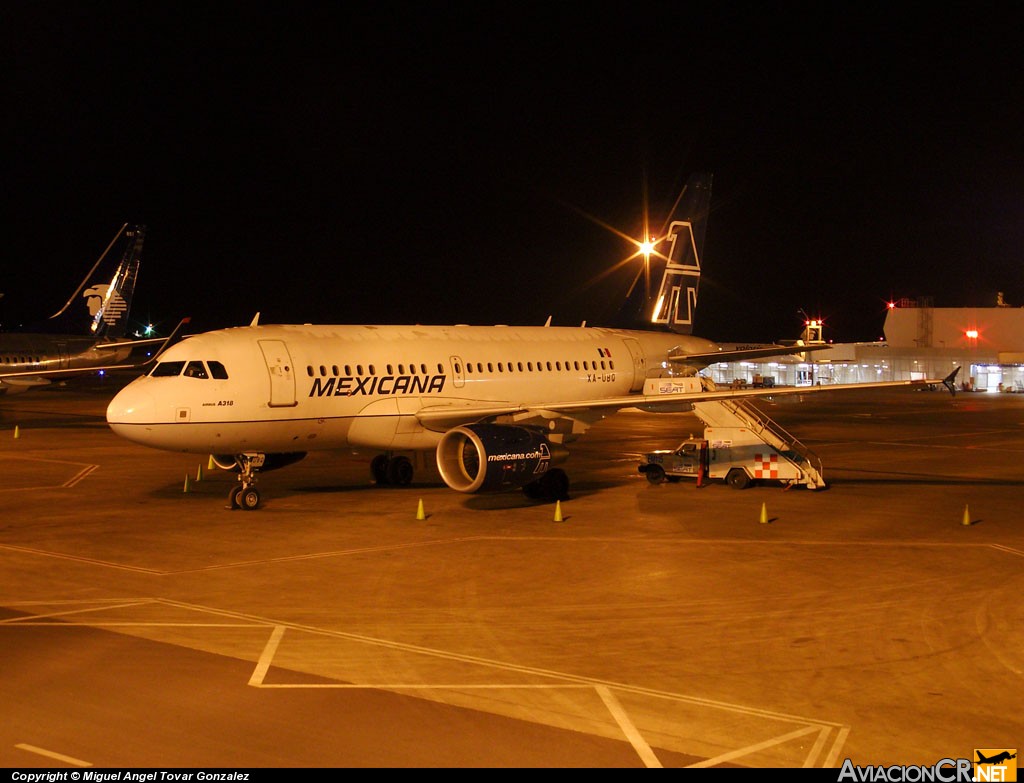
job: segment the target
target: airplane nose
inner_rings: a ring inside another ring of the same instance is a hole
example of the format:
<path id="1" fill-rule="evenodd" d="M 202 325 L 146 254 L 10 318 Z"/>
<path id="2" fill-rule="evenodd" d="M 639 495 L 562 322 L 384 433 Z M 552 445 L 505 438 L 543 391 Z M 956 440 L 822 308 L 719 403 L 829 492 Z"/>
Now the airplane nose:
<path id="1" fill-rule="evenodd" d="M 129 385 L 116 394 L 108 405 L 106 416 L 108 424 L 114 432 L 128 439 L 143 442 L 146 429 L 144 425 L 154 423 L 155 403 L 151 394 L 145 391 Z"/>

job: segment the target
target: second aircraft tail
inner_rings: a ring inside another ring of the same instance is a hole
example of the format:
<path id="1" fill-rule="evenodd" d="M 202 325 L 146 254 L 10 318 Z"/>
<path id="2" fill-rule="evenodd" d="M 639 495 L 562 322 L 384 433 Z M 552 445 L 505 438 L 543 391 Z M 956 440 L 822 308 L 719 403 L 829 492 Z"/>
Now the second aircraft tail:
<path id="1" fill-rule="evenodd" d="M 72 319 L 70 330 L 94 337 L 116 339 L 128 335 L 129 313 L 137 279 L 146 227 L 124 224 L 65 304 L 51 319 L 61 318 Z M 114 246 L 123 238 L 124 246 L 119 262 L 109 278 L 103 270 L 110 266 L 102 264 Z M 79 295 L 82 301 L 80 307 L 70 308 Z"/>

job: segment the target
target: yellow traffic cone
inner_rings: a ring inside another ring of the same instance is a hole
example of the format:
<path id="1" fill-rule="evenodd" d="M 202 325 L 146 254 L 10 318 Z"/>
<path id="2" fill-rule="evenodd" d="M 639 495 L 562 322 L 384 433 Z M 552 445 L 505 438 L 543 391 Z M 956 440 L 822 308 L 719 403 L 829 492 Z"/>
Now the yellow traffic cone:
<path id="1" fill-rule="evenodd" d="M 965 504 L 965 507 L 962 520 L 962 526 L 969 526 L 972 524 L 969 512 L 968 505 Z"/>
<path id="2" fill-rule="evenodd" d="M 183 493 L 187 493 L 190 491 L 189 476 L 187 473 L 185 477 L 183 489 Z"/>
<path id="3" fill-rule="evenodd" d="M 20 426 L 16 425 L 14 431 L 14 439 L 19 439 L 20 437 L 20 432 L 19 427 Z"/>
<path id="4" fill-rule="evenodd" d="M 560 504 L 560 500 L 556 500 L 556 506 L 554 514 L 554 522 L 562 522 L 563 518 Z"/>
<path id="5" fill-rule="evenodd" d="M 424 509 L 424 505 L 422 499 L 419 499 L 416 517 L 417 520 L 425 520 L 426 518 Z"/>
<path id="6" fill-rule="evenodd" d="M 209 455 L 207 466 L 207 470 L 213 470 L 215 466 L 212 455 L 213 454 Z"/>
<path id="7" fill-rule="evenodd" d="M 761 511 L 760 516 L 760 524 L 767 524 L 769 521 L 766 507 L 766 503 L 763 502 Z"/>
<path id="8" fill-rule="evenodd" d="M 203 468 L 201 464 L 197 468 L 196 481 L 202 481 L 203 477 Z"/>

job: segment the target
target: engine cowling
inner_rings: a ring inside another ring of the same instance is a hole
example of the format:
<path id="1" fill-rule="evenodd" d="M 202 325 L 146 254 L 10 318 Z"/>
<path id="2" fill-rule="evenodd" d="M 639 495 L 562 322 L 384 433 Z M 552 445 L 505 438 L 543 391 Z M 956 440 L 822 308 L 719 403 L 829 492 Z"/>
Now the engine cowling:
<path id="1" fill-rule="evenodd" d="M 437 464 L 441 477 L 450 488 L 466 493 L 491 492 L 520 488 L 541 478 L 551 466 L 565 459 L 567 453 L 563 447 L 550 443 L 542 432 L 527 427 L 491 424 L 471 424 L 454 428 L 443 435 L 436 449 Z"/>
<path id="2" fill-rule="evenodd" d="M 269 453 L 264 455 L 262 464 L 254 465 L 260 472 L 264 472 L 284 467 L 299 461 L 306 456 L 308 452 L 289 452 L 287 453 Z M 215 466 L 223 470 L 235 471 L 239 469 L 237 458 L 232 454 L 215 454 L 210 456 Z"/>

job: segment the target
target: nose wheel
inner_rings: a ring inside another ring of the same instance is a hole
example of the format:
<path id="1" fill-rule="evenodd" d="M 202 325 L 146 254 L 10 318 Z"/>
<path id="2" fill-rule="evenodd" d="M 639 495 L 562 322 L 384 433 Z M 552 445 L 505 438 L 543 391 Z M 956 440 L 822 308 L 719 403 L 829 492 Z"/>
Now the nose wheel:
<path id="1" fill-rule="evenodd" d="M 260 499 L 260 492 L 253 486 L 246 487 L 242 486 L 234 486 L 229 493 L 229 504 L 232 509 L 253 510 L 259 507 Z"/>
<path id="2" fill-rule="evenodd" d="M 254 510 L 259 507 L 261 497 L 256 485 L 256 473 L 263 464 L 266 456 L 262 454 L 236 455 L 236 462 L 239 469 L 238 478 L 240 483 L 232 488 L 229 493 L 229 509 Z"/>

